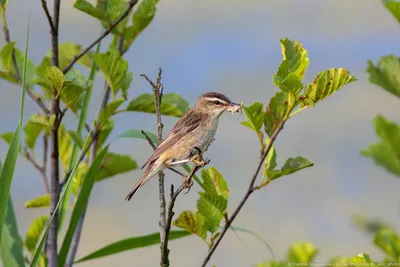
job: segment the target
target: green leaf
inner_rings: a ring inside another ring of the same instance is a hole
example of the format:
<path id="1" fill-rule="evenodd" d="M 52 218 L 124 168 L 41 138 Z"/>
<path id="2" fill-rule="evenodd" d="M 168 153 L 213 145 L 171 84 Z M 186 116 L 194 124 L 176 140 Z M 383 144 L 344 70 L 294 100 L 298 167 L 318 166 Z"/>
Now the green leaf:
<path id="1" fill-rule="evenodd" d="M 341 68 L 333 68 L 328 70 L 320 72 L 312 83 L 306 85 L 305 92 L 306 96 L 312 99 L 315 103 L 321 100 L 337 91 L 342 87 L 347 84 L 357 80 L 355 77 L 351 76 L 349 71 L 345 69 Z"/>
<path id="2" fill-rule="evenodd" d="M 111 88 L 114 96 L 121 90 L 126 93 L 127 87 L 129 87 L 129 83 L 127 86 L 127 79 L 132 79 L 132 76 L 128 76 L 128 62 L 120 55 L 119 51 L 114 50 L 110 50 L 103 54 L 97 53 L 92 55 L 95 62 L 103 73 L 104 73 L 105 77 Z"/>
<path id="3" fill-rule="evenodd" d="M 83 262 L 84 261 L 96 259 L 130 250 L 154 245 L 160 243 L 160 237 L 159 233 L 153 233 L 153 234 L 142 236 L 124 239 L 113 243 L 108 245 L 85 256 L 76 261 L 75 263 Z M 180 230 L 172 230 L 169 234 L 169 240 L 178 239 L 192 234 L 188 232 Z"/>
<path id="4" fill-rule="evenodd" d="M 162 102 L 160 107 L 160 111 L 162 115 L 173 116 L 178 117 L 182 117 L 185 112 L 190 108 L 188 102 L 179 95 L 174 93 L 169 93 L 164 95 L 163 94 Z M 153 94 L 143 94 L 132 100 L 128 105 L 126 111 L 132 111 L 150 113 L 155 113 L 155 98 Z"/>
<path id="5" fill-rule="evenodd" d="M 74 144 L 77 144 L 80 149 L 82 149 L 84 144 L 84 140 L 82 138 L 77 132 L 70 130 L 67 131 L 70 137 L 74 142 Z"/>
<path id="6" fill-rule="evenodd" d="M 72 149 L 73 147 L 71 138 L 64 125 L 62 124 L 61 124 L 58 131 L 59 145 L 59 156 L 61 160 L 62 165 L 64 169 L 64 170 L 68 170 L 69 163 L 70 157 L 71 159 Z"/>
<path id="7" fill-rule="evenodd" d="M 132 17 L 132 26 L 128 27 L 125 33 L 125 38 L 127 41 L 127 45 L 128 47 L 149 24 L 150 24 L 154 17 L 156 12 L 156 6 L 159 0 L 143 0 L 138 3 L 135 11 Z"/>
<path id="8" fill-rule="evenodd" d="M 51 87 L 52 88 L 58 92 L 60 92 L 64 85 L 65 80 L 66 82 L 65 76 L 59 68 L 55 66 L 51 66 L 46 69 L 46 78 L 48 82 Z"/>
<path id="9" fill-rule="evenodd" d="M 81 162 L 78 166 L 72 178 L 72 186 L 71 184 L 72 189 L 72 193 L 75 195 L 77 195 L 80 187 L 81 187 L 83 180 L 89 168 L 88 164 L 84 162 Z"/>
<path id="10" fill-rule="evenodd" d="M 14 49 L 15 45 L 15 40 L 4 45 L 0 52 L 0 56 L 2 65 L 2 69 L 8 73 L 11 73 L 13 66 L 12 53 Z"/>
<path id="11" fill-rule="evenodd" d="M 117 136 L 114 140 L 116 140 L 122 138 L 136 138 L 140 139 L 147 140 L 145 136 L 142 134 L 142 130 L 134 129 L 129 130 L 125 131 Z M 157 144 L 157 135 L 156 135 L 153 133 L 146 131 L 144 131 L 148 136 L 154 144 Z M 1 134 L 0 136 L 1 138 Z"/>
<path id="12" fill-rule="evenodd" d="M 202 215 L 204 219 L 208 232 L 215 233 L 219 229 L 219 225 L 221 221 L 224 217 L 224 213 L 227 207 L 227 199 L 222 196 L 204 192 L 200 192 L 200 197 L 197 202 L 198 213 Z"/>
<path id="13" fill-rule="evenodd" d="M 257 264 L 255 267 L 287 267 L 288 265 L 288 263 L 281 261 L 268 261 L 270 262 L 265 262 Z"/>
<path id="14" fill-rule="evenodd" d="M 3 12 L 4 12 L 8 4 L 8 0 L 0 0 L 0 8 L 2 11 Z"/>
<path id="15" fill-rule="evenodd" d="M 44 56 L 42 60 L 41 64 L 37 66 L 35 71 L 37 76 L 39 76 L 35 79 L 34 83 L 41 86 L 45 99 L 50 100 L 52 96 L 52 89 L 46 78 L 46 72 L 47 68 L 52 67 L 51 60 L 48 56 Z"/>
<path id="16" fill-rule="evenodd" d="M 374 239 L 374 243 L 387 254 L 387 255 L 392 257 L 393 259 L 398 260 L 400 256 L 400 239 L 397 233 L 392 229 L 388 227 L 380 230 L 376 233 Z"/>
<path id="17" fill-rule="evenodd" d="M 303 48 L 301 42 L 290 40 L 287 38 L 280 40 L 283 59 L 279 67 L 277 72 L 274 76 L 273 79 L 276 85 L 282 90 L 286 92 L 292 92 L 296 95 L 303 88 L 302 81 L 304 75 L 309 63 L 308 55 L 308 51 L 304 48 Z"/>
<path id="18" fill-rule="evenodd" d="M 259 102 L 254 102 L 251 106 L 245 107 L 243 107 L 243 111 L 247 119 L 247 121 L 241 122 L 241 124 L 253 130 L 257 133 L 259 132 L 263 124 L 264 119 L 263 104 Z"/>
<path id="19" fill-rule="evenodd" d="M 115 114 L 115 113 L 119 107 L 125 100 L 126 99 L 118 99 L 114 101 L 109 103 L 100 113 L 99 116 L 99 121 L 100 125 L 107 121 L 111 116 Z"/>
<path id="20" fill-rule="evenodd" d="M 21 238 L 18 231 L 18 227 L 14 210 L 11 197 L 8 200 L 2 236 L 0 248 L 0 258 L 3 266 L 12 267 L 21 267 L 25 266 L 23 254 L 23 248 L 21 244 Z M 1 162 L 0 164 L 0 172 L 1 170 Z"/>
<path id="21" fill-rule="evenodd" d="M 91 192 L 95 181 L 99 173 L 100 166 L 108 150 L 109 146 L 106 146 L 96 157 L 85 176 L 82 186 L 72 213 L 68 229 L 63 242 L 59 255 L 59 266 L 64 266 L 71 243 L 74 234 L 80 218 L 84 211 L 87 205 L 89 198 Z"/>
<path id="22" fill-rule="evenodd" d="M 297 157 L 295 158 L 290 158 L 286 161 L 281 170 L 266 170 L 266 176 L 267 174 L 269 180 L 273 180 L 278 178 L 282 176 L 288 175 L 303 169 L 306 168 L 313 166 L 313 163 L 308 160 L 308 159 L 301 157 Z"/>
<path id="23" fill-rule="evenodd" d="M 0 133 L 0 138 L 4 140 L 6 143 L 10 145 L 12 141 L 14 134 L 13 132 L 5 132 L 1 134 Z"/>
<path id="24" fill-rule="evenodd" d="M 64 104 L 75 113 L 76 113 L 79 106 L 80 96 L 90 84 L 83 75 L 81 75 L 79 71 L 73 69 L 68 72 L 61 92 L 60 97 Z"/>
<path id="25" fill-rule="evenodd" d="M 396 19 L 400 24 L 400 2 L 392 0 L 382 0 L 382 2 L 389 11 Z"/>
<path id="26" fill-rule="evenodd" d="M 29 119 L 23 128 L 24 134 L 25 144 L 26 142 L 27 147 L 33 151 L 36 143 L 37 139 L 42 131 L 43 129 L 48 135 L 50 128 L 50 122 L 48 118 L 45 115 L 33 114 Z"/>
<path id="27" fill-rule="evenodd" d="M 369 256 L 368 254 L 359 254 L 359 255 L 352 258 L 349 263 L 350 263 L 349 266 L 361 267 L 364 266 L 377 266 L 376 262 L 372 261 Z"/>
<path id="28" fill-rule="evenodd" d="M 105 156 L 100 170 L 97 178 L 96 181 L 100 181 L 104 179 L 109 178 L 116 175 L 136 169 L 137 169 L 138 165 L 135 161 L 131 159 L 129 155 L 123 155 L 111 153 L 109 153 Z"/>
<path id="29" fill-rule="evenodd" d="M 30 58 L 27 58 L 26 62 L 25 61 L 25 57 L 23 52 L 17 49 L 15 49 L 15 54 L 18 66 L 19 72 L 21 76 L 25 76 L 25 80 L 26 86 L 32 88 L 34 84 L 35 74 L 35 68 L 36 68 L 33 62 Z M 11 65 L 12 67 L 12 75 L 16 73 L 13 65 Z M 24 68 L 25 64 L 26 63 L 26 68 L 25 66 Z"/>
<path id="30" fill-rule="evenodd" d="M 26 201 L 24 205 L 26 209 L 27 208 L 45 208 L 50 207 L 50 196 L 51 195 L 47 194 L 34 198 L 36 199 Z"/>
<path id="31" fill-rule="evenodd" d="M 224 179 L 221 173 L 214 167 L 209 167 L 211 168 L 202 169 L 201 174 L 203 181 L 202 187 L 206 193 L 212 193 L 210 194 L 222 196 L 226 199 L 229 197 L 229 191 L 227 182 Z"/>
<path id="32" fill-rule="evenodd" d="M 369 78 L 370 82 L 377 85 L 381 87 L 390 93 L 399 97 L 400 97 L 400 58 L 394 55 L 388 55 L 379 59 L 376 66 L 374 65 L 372 61 L 368 61 L 368 66 L 367 71 L 370 75 Z M 399 5 L 400 3 L 395 2 Z"/>
<path id="33" fill-rule="evenodd" d="M 299 243 L 301 244 L 296 244 L 290 247 L 288 252 L 287 255 L 288 262 L 295 263 L 308 263 L 312 262 L 315 257 L 318 253 L 318 250 L 310 243 Z"/>
<path id="34" fill-rule="evenodd" d="M 107 21 L 106 16 L 106 14 L 100 9 L 95 7 L 89 2 L 85 0 L 77 0 L 74 5 L 75 8 L 85 13 L 98 19 L 103 21 Z"/>
<path id="35" fill-rule="evenodd" d="M 100 150 L 102 146 L 106 141 L 108 137 L 114 128 L 115 125 L 113 120 L 109 119 L 106 123 L 102 128 L 102 130 L 99 135 L 98 140 L 98 150 Z"/>
<path id="36" fill-rule="evenodd" d="M 272 144 L 271 148 L 268 153 L 265 160 L 265 171 L 264 175 L 267 176 L 268 176 L 268 171 L 273 171 L 277 165 L 276 158 L 277 158 L 277 154 L 273 145 Z M 266 143 L 266 145 L 268 145 L 270 141 L 270 139 L 268 139 Z"/>
<path id="37" fill-rule="evenodd" d="M 373 159 L 375 164 L 380 165 L 388 171 L 400 177 L 400 153 L 399 155 L 400 147 L 400 127 L 396 124 L 379 115 L 374 119 L 374 123 L 376 128 L 376 132 L 381 139 L 381 143 L 371 144 L 369 148 L 361 152 L 364 155 Z"/>
<path id="38" fill-rule="evenodd" d="M 200 214 L 198 212 L 188 211 L 183 211 L 180 215 L 173 223 L 173 225 L 179 228 L 184 229 L 200 237 L 204 240 L 206 240 L 207 230 L 207 226 L 206 228 L 204 217 Z"/>
<path id="39" fill-rule="evenodd" d="M 22 66 L 23 71 L 22 74 L 22 87 L 20 113 L 19 123 L 18 123 L 7 153 L 3 168 L 2 168 L 0 176 L 0 246 L 2 243 L 3 226 L 6 221 L 7 208 L 8 204 L 10 189 L 11 184 L 19 151 L 20 151 L 20 144 L 22 125 L 23 114 L 24 112 L 25 96 L 27 80 L 28 45 L 29 35 L 29 20 L 28 23 L 26 36 L 26 40 L 23 65 Z"/>
<path id="40" fill-rule="evenodd" d="M 275 132 L 278 126 L 281 122 L 281 121 L 285 119 L 289 111 L 288 93 L 281 91 L 275 94 L 270 100 L 270 102 L 266 109 L 264 121 L 265 129 L 266 133 L 270 136 Z"/>
<path id="41" fill-rule="evenodd" d="M 33 221 L 31 225 L 30 225 L 26 234 L 25 240 L 25 244 L 28 250 L 28 251 L 33 252 L 36 248 L 38 242 L 45 227 L 46 223 L 48 219 L 48 216 L 41 216 Z"/>

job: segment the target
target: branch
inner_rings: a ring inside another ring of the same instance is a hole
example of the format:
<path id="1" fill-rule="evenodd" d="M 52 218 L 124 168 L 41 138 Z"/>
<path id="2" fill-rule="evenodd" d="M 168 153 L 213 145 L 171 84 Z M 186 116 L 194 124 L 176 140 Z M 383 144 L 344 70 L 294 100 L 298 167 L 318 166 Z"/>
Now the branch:
<path id="1" fill-rule="evenodd" d="M 46 195 L 47 194 L 51 193 L 50 192 L 48 181 L 46 175 L 46 165 L 40 166 L 31 156 L 29 152 L 25 152 L 24 155 L 29 162 L 38 170 L 41 175 L 45 188 Z"/>
<path id="2" fill-rule="evenodd" d="M 39 107 L 43 110 L 46 115 L 46 116 L 50 116 L 50 111 L 44 104 L 40 98 L 34 94 L 32 90 L 30 88 L 26 87 L 26 92 L 31 99 L 38 104 Z M 16 61 L 15 49 L 13 49 L 12 54 L 12 59 L 15 71 L 15 77 L 19 84 L 22 84 L 22 80 L 21 75 L 19 71 L 19 68 L 17 60 Z M 10 34 L 7 23 L 5 12 L 2 14 L 3 28 L 4 36 L 6 43 L 9 43 L 11 39 Z"/>
<path id="3" fill-rule="evenodd" d="M 255 172 L 252 177 L 247 191 L 240 203 L 236 208 L 231 217 L 226 220 L 224 227 L 222 231 L 209 250 L 201 266 L 201 267 L 205 267 L 209 261 L 211 257 L 220 243 L 225 234 L 248 199 L 251 194 L 257 189 L 254 185 L 258 175 L 266 157 L 271 149 L 273 144 L 288 118 L 284 118 L 279 124 L 277 128 L 271 137 L 270 141 L 264 152 L 261 157 Z"/>
<path id="4" fill-rule="evenodd" d="M 55 28 L 54 24 L 53 23 L 52 18 L 50 14 L 48 9 L 46 0 L 41 0 L 42 6 L 49 23 L 49 25 L 51 29 L 51 31 L 56 31 Z"/>
<path id="5" fill-rule="evenodd" d="M 99 42 L 104 38 L 123 20 L 127 17 L 132 9 L 136 4 L 139 0 L 130 0 L 128 4 L 128 7 L 120 17 L 114 22 L 110 25 L 108 29 L 103 32 L 100 36 L 73 58 L 67 65 L 63 70 L 64 74 L 68 72 L 77 61 L 82 57 L 92 48 Z"/>

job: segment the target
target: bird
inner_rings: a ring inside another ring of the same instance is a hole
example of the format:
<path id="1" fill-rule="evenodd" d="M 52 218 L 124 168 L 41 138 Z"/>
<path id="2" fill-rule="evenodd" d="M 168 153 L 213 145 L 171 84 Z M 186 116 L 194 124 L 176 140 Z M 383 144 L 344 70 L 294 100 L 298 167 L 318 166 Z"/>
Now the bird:
<path id="1" fill-rule="evenodd" d="M 141 168 L 147 167 L 143 175 L 140 179 L 133 187 L 124 200 L 129 201 L 137 191 L 137 190 L 160 172 L 167 168 L 174 170 L 174 168 L 181 166 L 186 163 L 192 162 L 198 165 L 204 165 L 204 161 L 200 155 L 204 152 L 213 141 L 218 126 L 219 118 L 225 111 L 231 112 L 233 114 L 240 111 L 243 104 L 238 104 L 233 102 L 226 96 L 221 93 L 215 92 L 207 92 L 198 97 L 197 101 L 194 106 L 185 113 L 178 121 L 165 138 L 154 151 L 150 158 L 145 162 Z M 186 177 L 178 171 L 175 171 L 183 176 L 184 183 L 187 177 Z"/>

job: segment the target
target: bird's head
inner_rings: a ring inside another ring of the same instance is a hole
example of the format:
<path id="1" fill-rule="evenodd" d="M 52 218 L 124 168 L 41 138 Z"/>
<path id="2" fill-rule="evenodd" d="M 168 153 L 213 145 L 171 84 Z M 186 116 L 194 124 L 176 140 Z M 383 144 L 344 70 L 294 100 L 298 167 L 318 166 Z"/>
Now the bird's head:
<path id="1" fill-rule="evenodd" d="M 224 95 L 220 93 L 214 92 L 209 92 L 204 94 L 199 97 L 196 104 L 196 108 L 200 111 L 208 114 L 216 116 L 214 117 L 219 117 L 223 112 L 228 111 L 232 113 L 233 114 L 237 112 L 241 109 L 242 105 L 232 102 L 229 98 Z"/>

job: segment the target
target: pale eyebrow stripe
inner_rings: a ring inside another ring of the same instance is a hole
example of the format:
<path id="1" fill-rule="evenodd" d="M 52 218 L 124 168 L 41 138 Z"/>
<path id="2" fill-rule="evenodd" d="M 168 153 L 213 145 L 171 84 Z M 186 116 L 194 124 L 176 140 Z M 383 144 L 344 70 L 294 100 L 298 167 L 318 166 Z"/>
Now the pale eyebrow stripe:
<path id="1" fill-rule="evenodd" d="M 224 103 L 229 103 L 225 100 L 220 98 L 212 97 L 208 97 L 207 100 L 212 101 L 216 101 L 217 100 Z"/>

